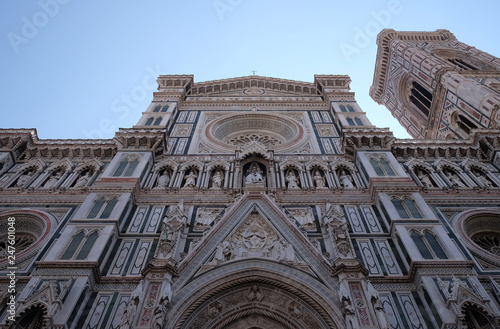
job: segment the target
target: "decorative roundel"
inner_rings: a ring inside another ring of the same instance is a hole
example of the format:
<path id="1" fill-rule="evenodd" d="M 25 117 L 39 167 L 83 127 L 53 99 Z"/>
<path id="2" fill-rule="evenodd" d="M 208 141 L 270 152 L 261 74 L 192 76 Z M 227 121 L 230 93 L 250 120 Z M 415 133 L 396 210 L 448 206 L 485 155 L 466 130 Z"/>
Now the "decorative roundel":
<path id="1" fill-rule="evenodd" d="M 248 113 L 228 116 L 215 120 L 208 125 L 206 131 L 206 137 L 213 143 L 226 148 L 243 148 L 254 142 L 268 148 L 276 149 L 283 149 L 299 141 L 304 135 L 303 128 L 295 121 L 278 115 L 259 113 Z"/>
<path id="2" fill-rule="evenodd" d="M 50 218 L 46 215 L 40 212 L 29 210 L 24 210 L 20 211 L 12 211 L 0 213 L 0 268 L 4 268 L 8 266 L 10 252 L 9 249 L 11 239 L 15 240 L 14 249 L 10 248 L 15 256 L 15 265 L 20 264 L 24 261 L 34 256 L 40 249 L 49 236 L 52 225 Z"/>
<path id="3" fill-rule="evenodd" d="M 483 260 L 495 266 L 500 267 L 500 210 L 492 210 L 479 209 L 463 212 L 458 218 L 456 222 L 458 231 L 466 245 L 473 254 Z"/>

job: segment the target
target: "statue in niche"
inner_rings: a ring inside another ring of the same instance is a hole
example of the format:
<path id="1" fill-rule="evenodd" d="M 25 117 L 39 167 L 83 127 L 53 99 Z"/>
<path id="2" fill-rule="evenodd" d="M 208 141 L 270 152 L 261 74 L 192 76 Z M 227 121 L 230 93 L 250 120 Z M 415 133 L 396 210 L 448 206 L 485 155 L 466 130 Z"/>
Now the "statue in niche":
<path id="1" fill-rule="evenodd" d="M 489 179 L 485 177 L 485 174 L 478 170 L 474 171 L 473 172 L 474 176 L 477 178 L 484 187 L 493 187 L 493 185 Z"/>
<path id="2" fill-rule="evenodd" d="M 462 181 L 457 175 L 457 174 L 451 171 L 447 171 L 446 177 L 447 177 L 450 182 L 452 186 L 452 187 L 465 188 L 466 186 Z"/>
<path id="3" fill-rule="evenodd" d="M 170 181 L 170 177 L 168 174 L 166 168 L 161 175 L 158 178 L 157 182 L 156 187 L 161 188 L 167 188 Z"/>
<path id="4" fill-rule="evenodd" d="M 290 189 L 299 189 L 297 177 L 292 169 L 290 169 L 287 174 L 286 179 L 285 179 L 288 184 L 287 187 Z"/>
<path id="5" fill-rule="evenodd" d="M 419 170 L 417 175 L 420 181 L 425 188 L 431 188 L 435 187 L 431 180 L 430 176 L 427 172 L 423 170 Z"/>
<path id="6" fill-rule="evenodd" d="M 315 170 L 313 177 L 313 179 L 315 183 L 316 188 L 324 188 L 326 187 L 325 182 L 325 178 L 320 174 L 319 170 Z"/>
<path id="7" fill-rule="evenodd" d="M 220 169 L 217 169 L 212 178 L 212 188 L 222 188 L 223 186 L 223 182 L 224 178 L 222 173 Z"/>
<path id="8" fill-rule="evenodd" d="M 340 173 L 339 179 L 341 184 L 344 188 L 354 188 L 353 181 L 351 176 L 349 172 L 346 173 L 346 170 L 342 170 Z"/>
<path id="9" fill-rule="evenodd" d="M 86 172 L 83 176 L 81 172 L 80 175 L 76 181 L 76 182 L 73 187 L 76 188 L 81 188 L 85 187 L 88 183 L 90 179 L 90 171 L 86 171 Z"/>
<path id="10" fill-rule="evenodd" d="M 186 177 L 186 181 L 185 182 L 184 187 L 196 187 L 196 181 L 198 176 L 197 175 L 192 168 L 189 173 Z"/>
<path id="11" fill-rule="evenodd" d="M 16 183 L 15 187 L 24 187 L 24 186 L 33 176 L 33 171 L 27 171 L 29 172 L 24 172 L 24 173 L 20 175 Z"/>
<path id="12" fill-rule="evenodd" d="M 256 162 L 253 162 L 250 166 L 249 170 L 247 172 L 246 176 L 245 183 L 255 184 L 256 183 L 264 183 L 263 174 L 259 166 Z"/>
<path id="13" fill-rule="evenodd" d="M 45 183 L 43 187 L 46 188 L 51 188 L 56 187 L 56 186 L 58 182 L 61 177 L 61 173 L 62 172 L 58 171 L 54 174 L 54 173 L 51 174 L 49 178 Z"/>

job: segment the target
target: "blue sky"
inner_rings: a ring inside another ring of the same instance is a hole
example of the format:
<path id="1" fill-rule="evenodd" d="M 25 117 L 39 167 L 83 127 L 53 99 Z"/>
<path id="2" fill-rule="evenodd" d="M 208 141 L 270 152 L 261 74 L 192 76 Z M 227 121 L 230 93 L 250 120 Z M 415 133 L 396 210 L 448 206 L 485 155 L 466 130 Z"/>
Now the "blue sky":
<path id="1" fill-rule="evenodd" d="M 133 126 L 150 103 L 157 74 L 193 74 L 196 82 L 250 75 L 254 69 L 258 75 L 312 82 L 315 74 L 348 74 L 352 79 L 351 90 L 355 92 L 357 101 L 373 123 L 380 127 L 389 127 L 399 139 L 409 137 L 385 108 L 376 104 L 367 94 L 372 83 L 376 51 L 376 34 L 383 28 L 410 31 L 433 31 L 437 29 L 448 29 L 461 41 L 496 56 L 500 56 L 498 17 L 500 1 L 437 1 L 397 0 L 381 1 L 207 0 L 178 1 L 162 0 L 130 1 L 25 0 L 21 1 L 2 1 L 0 5 L 0 43 L 1 67 L 0 86 L 1 128 L 36 128 L 41 139 L 113 138 L 115 130 Z M 351 53 L 341 50 L 350 46 Z"/>

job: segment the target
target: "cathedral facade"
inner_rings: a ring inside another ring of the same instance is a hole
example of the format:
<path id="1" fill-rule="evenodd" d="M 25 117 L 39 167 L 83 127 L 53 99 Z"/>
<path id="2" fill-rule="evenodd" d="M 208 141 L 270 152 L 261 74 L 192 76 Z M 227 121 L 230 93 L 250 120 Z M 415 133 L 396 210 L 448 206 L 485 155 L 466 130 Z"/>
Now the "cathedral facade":
<path id="1" fill-rule="evenodd" d="M 396 139 L 389 129 L 373 126 L 351 93 L 348 75 L 314 75 L 314 83 L 255 76 L 195 83 L 193 75 L 161 75 L 151 103 L 135 126 L 120 129 L 111 140 L 39 140 L 35 130 L 0 128 L 0 328 L 13 329 L 59 328 L 174 329 L 289 329 L 375 329 L 500 328 L 500 132 L 496 129 L 500 123 L 500 60 L 458 41 L 449 31 L 407 32 L 383 30 L 377 39 L 379 46 L 371 97 L 386 106 L 416 140 Z"/>

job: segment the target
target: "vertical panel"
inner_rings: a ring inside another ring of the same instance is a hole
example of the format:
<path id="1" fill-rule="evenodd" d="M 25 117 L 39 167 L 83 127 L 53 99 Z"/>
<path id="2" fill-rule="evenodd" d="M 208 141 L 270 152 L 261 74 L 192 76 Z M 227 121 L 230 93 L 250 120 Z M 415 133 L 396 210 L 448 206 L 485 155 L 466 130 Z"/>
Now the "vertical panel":
<path id="1" fill-rule="evenodd" d="M 376 240 L 375 243 L 383 261 L 388 275 L 401 275 L 401 272 L 399 267 L 397 264 L 396 260 L 392 251 L 386 240 Z"/>
<path id="2" fill-rule="evenodd" d="M 122 273 L 134 243 L 134 240 L 124 240 L 122 242 L 116 257 L 110 271 L 109 270 L 109 275 L 121 275 Z"/>
<path id="3" fill-rule="evenodd" d="M 363 224 L 362 223 L 358 213 L 355 206 L 345 206 L 345 210 L 346 210 L 351 227 L 354 233 L 366 233 L 366 231 Z"/>
<path id="4" fill-rule="evenodd" d="M 100 328 L 100 325 L 104 317 L 105 312 L 108 306 L 108 303 L 111 298 L 111 294 L 100 294 L 98 298 L 96 299 L 92 308 L 91 312 L 89 312 L 89 318 L 87 319 L 88 323 L 85 327 L 87 329 L 95 329 Z"/>
<path id="5" fill-rule="evenodd" d="M 142 225 L 148 210 L 149 206 L 141 206 L 137 208 L 137 209 L 130 224 L 128 229 L 128 233 L 138 233 Z"/>
<path id="6" fill-rule="evenodd" d="M 140 273 L 144 266 L 149 252 L 150 247 L 152 243 L 151 241 L 141 241 L 138 248 L 137 249 L 133 258 L 132 266 L 129 270 L 128 275 L 140 275 Z"/>
<path id="7" fill-rule="evenodd" d="M 422 322 L 421 317 L 413 299 L 410 294 L 401 294 L 397 297 L 399 297 L 401 304 L 403 308 L 404 315 L 407 319 L 411 329 L 424 329 L 426 328 Z"/>
<path id="8" fill-rule="evenodd" d="M 144 233 L 156 233 L 157 230 L 160 222 L 164 207 L 162 206 L 154 206 L 150 214 L 148 221 L 144 230 Z"/>
<path id="9" fill-rule="evenodd" d="M 366 220 L 369 231 L 373 233 L 382 233 L 379 223 L 375 215 L 371 206 L 367 205 L 363 206 L 360 206 L 362 212 Z"/>
<path id="10" fill-rule="evenodd" d="M 130 296 L 120 296 L 117 303 L 116 302 L 115 308 L 112 313 L 112 315 L 106 327 L 104 328 L 115 329 L 119 329 L 120 327 L 121 320 L 122 316 L 130 298 Z"/>
<path id="11" fill-rule="evenodd" d="M 357 240 L 363 260 L 370 273 L 370 275 L 383 275 L 383 274 L 380 269 L 375 253 L 372 249 L 372 247 L 369 241 L 370 240 Z"/>
<path id="12" fill-rule="evenodd" d="M 381 294 L 380 299 L 386 313 L 391 329 L 402 329 L 404 328 L 400 318 L 396 307 L 390 295 L 385 295 Z"/>

